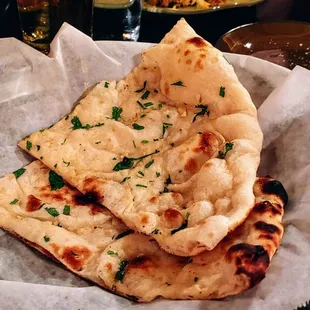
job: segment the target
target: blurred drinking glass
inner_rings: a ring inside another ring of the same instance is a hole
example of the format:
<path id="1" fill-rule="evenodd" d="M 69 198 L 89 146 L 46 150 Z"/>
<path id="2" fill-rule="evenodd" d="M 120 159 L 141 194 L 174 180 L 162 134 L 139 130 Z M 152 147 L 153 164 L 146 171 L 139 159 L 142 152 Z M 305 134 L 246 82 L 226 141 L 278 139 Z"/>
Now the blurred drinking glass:
<path id="1" fill-rule="evenodd" d="M 17 0 L 18 7 L 22 31 L 23 37 L 23 41 L 33 47 L 47 54 L 49 51 L 49 46 L 51 41 L 58 31 L 63 23 L 67 22 L 91 37 L 92 35 L 93 0 Z"/>
<path id="2" fill-rule="evenodd" d="M 140 27 L 142 0 L 95 0 L 94 5 L 94 39 L 99 40 L 114 40 L 137 41 L 139 37 Z"/>

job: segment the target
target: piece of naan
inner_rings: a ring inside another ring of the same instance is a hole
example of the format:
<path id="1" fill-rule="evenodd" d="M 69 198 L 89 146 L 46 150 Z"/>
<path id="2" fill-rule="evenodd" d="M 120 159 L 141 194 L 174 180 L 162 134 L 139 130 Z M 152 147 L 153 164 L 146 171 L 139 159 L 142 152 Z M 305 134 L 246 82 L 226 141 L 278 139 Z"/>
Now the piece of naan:
<path id="1" fill-rule="evenodd" d="M 248 93 L 238 80 L 233 69 L 220 52 L 196 34 L 182 18 L 160 44 L 143 53 L 141 64 L 123 80 L 118 82 L 103 81 L 88 94 L 71 113 L 51 128 L 37 132 L 21 141 L 19 145 L 46 165 L 83 193 L 92 196 L 126 224 L 131 229 L 152 236 L 164 250 L 173 254 L 184 256 L 196 255 L 207 249 L 211 250 L 231 231 L 243 222 L 254 205 L 253 187 L 259 162 L 262 143 L 262 133 L 257 120 L 256 110 Z"/>
<path id="2" fill-rule="evenodd" d="M 21 169 L 0 179 L 0 227 L 10 232 L 46 255 L 60 262 L 71 271 L 112 291 L 138 301 L 149 301 L 159 296 L 171 299 L 203 299 L 220 298 L 239 293 L 257 284 L 264 278 L 271 259 L 280 243 L 283 232 L 281 221 L 283 214 L 283 208 L 287 201 L 286 192 L 280 183 L 268 177 L 257 179 L 254 188 L 257 203 L 244 223 L 231 233 L 211 251 L 206 251 L 192 258 L 173 256 L 160 249 L 155 240 L 148 236 L 136 233 L 129 230 L 105 208 L 98 204 L 91 203 L 93 197 L 82 195 L 71 187 L 66 185 L 38 160 Z"/>

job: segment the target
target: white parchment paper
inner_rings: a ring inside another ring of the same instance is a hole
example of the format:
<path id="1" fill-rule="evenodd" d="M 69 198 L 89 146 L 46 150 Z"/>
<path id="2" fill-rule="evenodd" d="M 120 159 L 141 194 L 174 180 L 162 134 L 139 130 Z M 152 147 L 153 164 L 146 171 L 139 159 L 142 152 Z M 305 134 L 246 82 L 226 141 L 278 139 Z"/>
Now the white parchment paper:
<path id="1" fill-rule="evenodd" d="M 0 309 L 132 309 L 137 310 L 166 309 L 207 309 L 214 310 L 229 309 L 233 310 L 246 309 L 274 309 L 293 310 L 310 298 L 310 177 L 310 78 L 310 72 L 299 67 L 291 71 L 252 57 L 236 55 L 226 55 L 233 65 L 240 80 L 250 93 L 255 104 L 259 109 L 259 119 L 265 135 L 264 146 L 259 174 L 264 175 L 269 174 L 281 181 L 286 188 L 290 199 L 284 218 L 285 232 L 282 244 L 272 262 L 265 279 L 256 287 L 238 296 L 228 298 L 222 301 L 172 301 L 158 300 L 149 304 L 136 304 L 107 292 L 77 277 L 0 230 Z M 16 143 L 24 136 L 54 123 L 71 110 L 75 102 L 85 89 L 103 79 L 119 79 L 128 73 L 139 61 L 139 53 L 152 45 L 144 43 L 112 42 L 93 42 L 87 37 L 65 23 L 52 44 L 50 56 L 45 56 L 20 42 L 14 39 L 0 39 L 0 176 L 13 171 L 33 160 L 17 148 Z"/>

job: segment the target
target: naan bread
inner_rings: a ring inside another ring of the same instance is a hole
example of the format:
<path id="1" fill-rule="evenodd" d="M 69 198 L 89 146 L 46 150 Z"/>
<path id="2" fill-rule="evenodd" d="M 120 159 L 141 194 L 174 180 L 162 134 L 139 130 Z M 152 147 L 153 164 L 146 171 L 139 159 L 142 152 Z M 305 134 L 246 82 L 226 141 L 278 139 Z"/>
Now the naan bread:
<path id="1" fill-rule="evenodd" d="M 116 293 L 138 301 L 150 301 L 160 295 L 169 299 L 209 299 L 220 298 L 239 293 L 257 284 L 264 278 L 271 259 L 280 243 L 283 232 L 281 221 L 283 214 L 283 208 L 287 201 L 287 195 L 281 184 L 269 177 L 257 179 L 254 188 L 256 203 L 249 216 L 241 226 L 231 233 L 212 251 L 206 251 L 192 258 L 179 257 L 171 255 L 160 249 L 155 240 L 147 236 L 129 231 L 106 209 L 97 204 L 90 203 L 90 197 L 84 196 L 68 185 L 55 189 L 54 175 L 38 160 L 25 167 L 26 170 L 17 178 L 11 173 L 0 180 L 0 226 L 50 257 L 60 262 L 73 272 L 102 286 Z"/>
<path id="2" fill-rule="evenodd" d="M 160 44 L 143 53 L 141 64 L 119 83 L 102 81 L 83 99 L 73 112 L 51 128 L 35 133 L 18 144 L 83 193 L 94 197 L 133 230 L 152 236 L 165 251 L 183 256 L 195 255 L 205 250 L 211 250 L 231 231 L 243 222 L 254 205 L 253 187 L 259 162 L 262 142 L 262 133 L 257 120 L 256 110 L 248 93 L 239 82 L 231 65 L 226 61 L 221 53 L 196 34 L 182 18 Z"/>

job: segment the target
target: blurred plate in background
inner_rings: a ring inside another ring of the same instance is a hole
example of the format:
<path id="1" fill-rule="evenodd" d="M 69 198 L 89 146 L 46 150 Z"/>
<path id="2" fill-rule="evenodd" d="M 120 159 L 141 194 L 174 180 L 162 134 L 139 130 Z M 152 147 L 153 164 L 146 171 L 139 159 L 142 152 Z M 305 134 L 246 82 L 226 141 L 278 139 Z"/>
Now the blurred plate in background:
<path id="1" fill-rule="evenodd" d="M 207 1 L 203 0 L 143 0 L 143 10 L 155 13 L 180 14 L 201 14 L 220 10 L 238 7 L 250 6 L 255 5 L 264 1 L 265 0 L 211 0 Z M 160 5 L 160 3 L 164 3 L 166 7 Z M 183 7 L 176 7 L 182 3 Z M 206 3 L 210 1 L 210 4 Z M 180 4 L 175 4 L 179 2 Z"/>
<path id="2" fill-rule="evenodd" d="M 297 64 L 310 70 L 310 23 L 288 21 L 286 22 L 274 22 L 258 23 L 242 26 L 234 29 L 225 34 L 217 41 L 216 46 L 220 51 L 240 54 L 251 55 L 274 63 L 288 68 L 293 69 Z"/>

